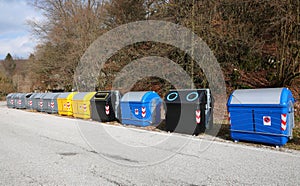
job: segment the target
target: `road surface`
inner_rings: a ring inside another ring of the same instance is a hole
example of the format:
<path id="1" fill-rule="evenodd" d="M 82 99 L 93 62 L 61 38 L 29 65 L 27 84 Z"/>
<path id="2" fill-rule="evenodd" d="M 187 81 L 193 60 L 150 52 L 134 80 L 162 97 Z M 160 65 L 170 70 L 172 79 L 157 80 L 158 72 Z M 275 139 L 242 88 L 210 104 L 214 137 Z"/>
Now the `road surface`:
<path id="1" fill-rule="evenodd" d="M 275 149 L 248 146 L 198 137 L 192 137 L 176 134 L 170 134 L 162 132 L 149 132 L 144 130 L 128 127 L 107 125 L 92 121 L 86 121 L 46 114 L 6 108 L 5 103 L 0 102 L 0 185 L 300 185 L 300 153 L 296 151 L 282 152 Z"/>

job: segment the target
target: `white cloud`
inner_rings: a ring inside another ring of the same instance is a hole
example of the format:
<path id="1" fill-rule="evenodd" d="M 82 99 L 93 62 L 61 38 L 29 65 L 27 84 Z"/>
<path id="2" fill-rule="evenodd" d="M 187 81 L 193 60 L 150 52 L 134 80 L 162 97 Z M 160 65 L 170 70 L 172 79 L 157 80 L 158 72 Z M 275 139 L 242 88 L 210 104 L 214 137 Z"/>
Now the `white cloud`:
<path id="1" fill-rule="evenodd" d="M 30 28 L 27 24 L 27 20 L 32 19 L 37 20 L 41 20 L 42 18 L 41 12 L 36 9 L 28 4 L 29 0 L 0 0 L 0 59 L 4 58 L 8 52 L 18 57 L 27 58 L 32 51 L 33 53 L 33 49 L 36 44 L 36 42 L 31 36 L 30 32 Z"/>
<path id="2" fill-rule="evenodd" d="M 37 43 L 33 42 L 29 35 L 22 35 L 24 36 L 20 36 L 13 38 L 7 38 L 1 39 L 0 37 L 0 59 L 4 59 L 7 54 L 8 53 L 9 53 L 13 56 L 15 56 L 23 58 L 27 58 L 33 51 L 36 44 Z"/>

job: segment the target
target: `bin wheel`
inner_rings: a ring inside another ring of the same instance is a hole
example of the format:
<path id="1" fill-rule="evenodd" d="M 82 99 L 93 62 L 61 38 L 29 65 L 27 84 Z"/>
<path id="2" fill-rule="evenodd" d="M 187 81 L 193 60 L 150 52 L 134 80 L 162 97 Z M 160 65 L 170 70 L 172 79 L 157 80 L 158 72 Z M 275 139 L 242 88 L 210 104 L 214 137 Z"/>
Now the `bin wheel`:
<path id="1" fill-rule="evenodd" d="M 278 149 L 281 147 L 277 145 L 276 144 L 275 148 Z"/>
<path id="2" fill-rule="evenodd" d="M 238 140 L 234 140 L 234 143 L 238 143 L 239 141 Z"/>

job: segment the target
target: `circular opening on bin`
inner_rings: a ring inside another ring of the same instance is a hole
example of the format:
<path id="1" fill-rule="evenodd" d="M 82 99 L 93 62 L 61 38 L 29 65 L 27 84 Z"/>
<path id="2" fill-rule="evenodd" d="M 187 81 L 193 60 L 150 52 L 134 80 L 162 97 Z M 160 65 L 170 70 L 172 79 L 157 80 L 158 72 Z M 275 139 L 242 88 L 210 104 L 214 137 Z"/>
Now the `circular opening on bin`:
<path id="1" fill-rule="evenodd" d="M 169 101 L 173 101 L 178 97 L 178 93 L 177 92 L 174 92 L 170 93 L 167 97 L 168 102 Z"/>
<path id="2" fill-rule="evenodd" d="M 193 92 L 189 93 L 186 97 L 186 100 L 191 102 L 196 100 L 198 97 L 199 96 L 197 92 Z"/>

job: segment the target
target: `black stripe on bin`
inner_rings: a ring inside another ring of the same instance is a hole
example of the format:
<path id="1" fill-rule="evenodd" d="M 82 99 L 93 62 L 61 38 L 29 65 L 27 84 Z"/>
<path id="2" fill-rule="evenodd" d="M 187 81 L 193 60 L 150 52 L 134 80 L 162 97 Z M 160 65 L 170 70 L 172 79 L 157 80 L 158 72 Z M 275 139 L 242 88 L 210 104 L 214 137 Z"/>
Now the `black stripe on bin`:
<path id="1" fill-rule="evenodd" d="M 252 114 L 253 124 L 253 131 L 256 132 L 256 126 L 255 121 L 254 110 L 252 110 Z"/>

